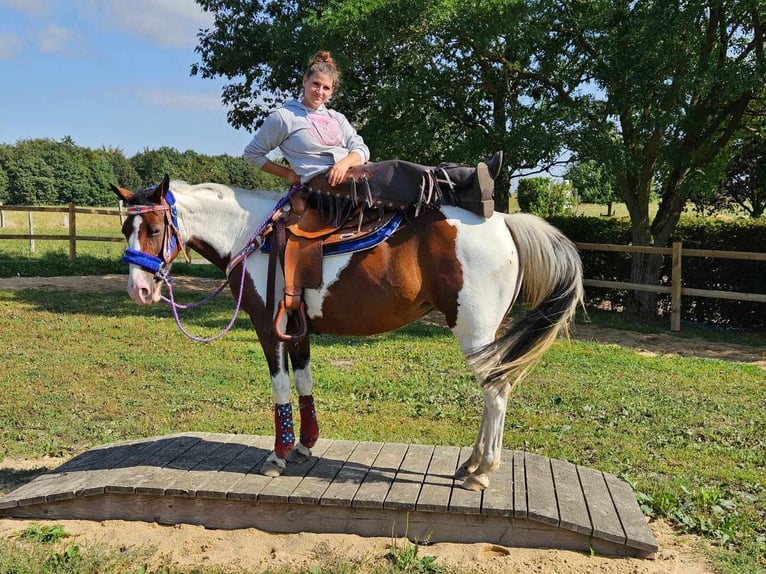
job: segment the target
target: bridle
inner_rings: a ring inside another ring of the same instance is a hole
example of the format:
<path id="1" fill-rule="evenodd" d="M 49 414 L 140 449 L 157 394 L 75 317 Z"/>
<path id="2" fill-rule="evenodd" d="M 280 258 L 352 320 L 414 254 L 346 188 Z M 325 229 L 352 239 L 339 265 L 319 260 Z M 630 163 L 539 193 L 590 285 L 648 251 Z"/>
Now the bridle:
<path id="1" fill-rule="evenodd" d="M 135 265 L 153 274 L 155 282 L 160 282 L 166 280 L 170 265 L 177 255 L 179 251 L 183 253 L 186 261 L 191 262 L 182 242 L 178 225 L 177 212 L 174 195 L 169 189 L 159 203 L 154 205 L 140 205 L 128 206 L 127 211 L 128 215 L 140 215 L 152 212 L 165 212 L 164 221 L 162 248 L 160 253 L 161 257 L 135 249 L 127 248 L 122 259 L 124 263 Z"/>
<path id="2" fill-rule="evenodd" d="M 227 279 L 214 293 L 193 304 L 183 305 L 175 302 L 171 279 L 169 275 L 170 265 L 180 250 L 183 254 L 187 263 L 191 262 L 180 235 L 175 198 L 169 188 L 159 204 L 127 206 L 127 215 L 140 215 L 151 212 L 164 212 L 163 246 L 159 257 L 139 250 L 127 248 L 121 260 L 125 263 L 135 265 L 154 274 L 154 282 L 163 283 L 168 287 L 169 298 L 162 296 L 162 300 L 170 305 L 176 325 L 183 334 L 197 342 L 207 343 L 219 339 L 231 329 L 235 322 L 241 307 L 246 273 L 242 271 L 235 310 L 229 323 L 219 334 L 206 338 L 198 337 L 191 334 L 181 324 L 178 309 L 190 309 L 208 302 L 221 293 L 229 282 L 228 278 L 232 271 L 246 260 L 263 242 L 263 238 L 269 231 L 273 219 L 282 209 L 302 186 L 294 185 L 277 203 L 267 217 L 248 241 L 246 247 L 231 260 L 226 270 Z"/>

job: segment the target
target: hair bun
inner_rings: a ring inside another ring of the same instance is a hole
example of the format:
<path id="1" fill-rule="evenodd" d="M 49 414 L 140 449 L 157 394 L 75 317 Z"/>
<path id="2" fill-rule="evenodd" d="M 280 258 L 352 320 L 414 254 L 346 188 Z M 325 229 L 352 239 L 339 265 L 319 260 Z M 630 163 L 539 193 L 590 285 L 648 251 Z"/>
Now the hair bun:
<path id="1" fill-rule="evenodd" d="M 323 51 L 319 50 L 311 59 L 310 66 L 320 63 L 330 65 L 336 68 L 335 62 L 329 51 Z"/>

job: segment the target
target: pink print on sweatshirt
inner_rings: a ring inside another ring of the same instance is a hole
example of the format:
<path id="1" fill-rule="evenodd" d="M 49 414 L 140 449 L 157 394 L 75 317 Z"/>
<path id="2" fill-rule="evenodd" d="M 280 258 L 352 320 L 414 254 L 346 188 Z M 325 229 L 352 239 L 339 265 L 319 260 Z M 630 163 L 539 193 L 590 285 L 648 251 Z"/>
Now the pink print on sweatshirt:
<path id="1" fill-rule="evenodd" d="M 329 116 L 324 116 L 313 114 L 309 118 L 310 126 L 308 130 L 309 134 L 321 143 L 328 146 L 340 146 L 342 143 L 342 131 L 340 123 L 337 119 Z"/>

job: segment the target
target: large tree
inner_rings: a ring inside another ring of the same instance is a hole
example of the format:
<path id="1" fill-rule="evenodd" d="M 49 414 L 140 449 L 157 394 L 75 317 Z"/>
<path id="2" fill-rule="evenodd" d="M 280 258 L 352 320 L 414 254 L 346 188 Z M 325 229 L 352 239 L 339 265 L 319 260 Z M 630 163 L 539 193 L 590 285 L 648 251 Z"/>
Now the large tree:
<path id="1" fill-rule="evenodd" d="M 253 126 L 284 97 L 296 94 L 304 64 L 315 48 L 334 49 L 346 74 L 345 88 L 335 103 L 355 120 L 378 158 L 398 156 L 426 163 L 444 159 L 474 161 L 497 148 L 504 149 L 511 170 L 556 163 L 567 149 L 580 161 L 595 161 L 613 173 L 631 218 L 633 244 L 666 246 L 693 191 L 694 175 L 721 167 L 720 155 L 740 126 L 745 110 L 766 80 L 764 53 L 766 4 L 753 0 L 632 0 L 440 0 L 418 3 L 407 0 L 337 0 L 326 2 L 303 0 L 196 0 L 216 15 L 214 28 L 201 32 L 198 50 L 201 61 L 192 67 L 192 73 L 229 78 L 223 100 L 232 107 L 229 118 L 234 126 Z M 631 280 L 640 283 L 657 283 L 661 264 L 659 257 L 635 254 Z M 635 311 L 655 313 L 655 296 L 639 292 L 633 299 Z M 656 215 L 650 215 L 650 198 L 661 198 Z"/>

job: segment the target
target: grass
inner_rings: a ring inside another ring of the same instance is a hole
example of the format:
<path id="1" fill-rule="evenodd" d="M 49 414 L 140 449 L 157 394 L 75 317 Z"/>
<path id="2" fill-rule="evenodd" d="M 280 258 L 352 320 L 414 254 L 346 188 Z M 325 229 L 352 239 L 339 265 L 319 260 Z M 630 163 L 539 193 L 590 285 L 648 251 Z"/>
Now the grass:
<path id="1" fill-rule="evenodd" d="M 669 518 L 681 531 L 703 534 L 711 544 L 711 555 L 721 573 L 756 573 L 766 569 L 766 393 L 763 370 L 751 365 L 687 357 L 645 357 L 617 346 L 564 340 L 557 342 L 509 402 L 504 447 L 524 449 L 615 473 L 632 483 L 646 515 Z M 248 319 L 240 317 L 229 335 L 211 345 L 196 345 L 179 334 L 165 306 L 137 307 L 122 293 L 92 294 L 39 290 L 0 293 L 0 365 L 0 457 L 73 456 L 97 444 L 183 431 L 230 432 L 271 435 L 273 428 L 267 369 Z M 314 338 L 312 356 L 316 401 L 323 437 L 338 439 L 465 445 L 473 444 L 481 412 L 481 396 L 450 332 L 439 326 L 417 323 L 398 331 L 364 339 L 324 336 Z M 66 540 L 43 542 L 44 532 L 0 542 L 0 574 L 32 572 L 148 572 L 140 550 L 117 554 L 101 548 L 82 548 Z M 86 273 L 119 268 L 120 244 L 90 243 L 71 265 L 64 251 L 23 253 L 24 242 L 4 241 L 0 243 L 0 276 Z M 229 321 L 233 305 L 229 298 L 221 298 L 185 316 L 185 325 L 197 335 L 214 335 Z M 374 564 L 374 572 L 439 571 L 415 546 L 393 549 L 387 564 Z M 361 566 L 330 555 L 306 573 L 355 572 Z M 614 327 L 667 332 L 661 325 L 621 323 L 620 315 L 591 313 L 592 320 Z M 218 273 L 209 266 L 179 266 L 184 273 Z M 702 333 L 714 340 L 727 340 L 725 333 Z M 166 565 L 155 572 L 183 574 Z M 179 292 L 180 302 L 196 299 Z M 756 336 L 750 344 L 766 344 Z"/>
<path id="2" fill-rule="evenodd" d="M 718 560 L 737 562 L 736 572 L 757 571 L 766 559 L 763 540 L 766 533 L 766 422 L 762 414 L 766 401 L 762 369 L 749 365 L 682 357 L 643 357 L 623 348 L 580 341 L 558 341 L 510 400 L 504 444 L 616 473 L 633 484 L 648 515 L 670 518 L 681 530 L 703 534 L 716 544 Z M 248 320 L 240 318 L 228 336 L 211 345 L 194 344 L 178 333 L 166 307 L 137 307 L 121 293 L 99 295 L 30 290 L 0 293 L 0 312 L 6 323 L 0 335 L 0 396 L 0 457 L 70 456 L 101 443 L 190 430 L 271 435 L 271 399 L 267 370 Z M 480 395 L 448 329 L 418 322 L 394 333 L 361 339 L 320 335 L 314 339 L 313 362 L 317 408 L 325 438 L 467 445 L 474 440 L 481 411 Z M 202 335 L 215 334 L 231 315 L 232 302 L 224 297 L 188 316 L 187 328 Z"/>

